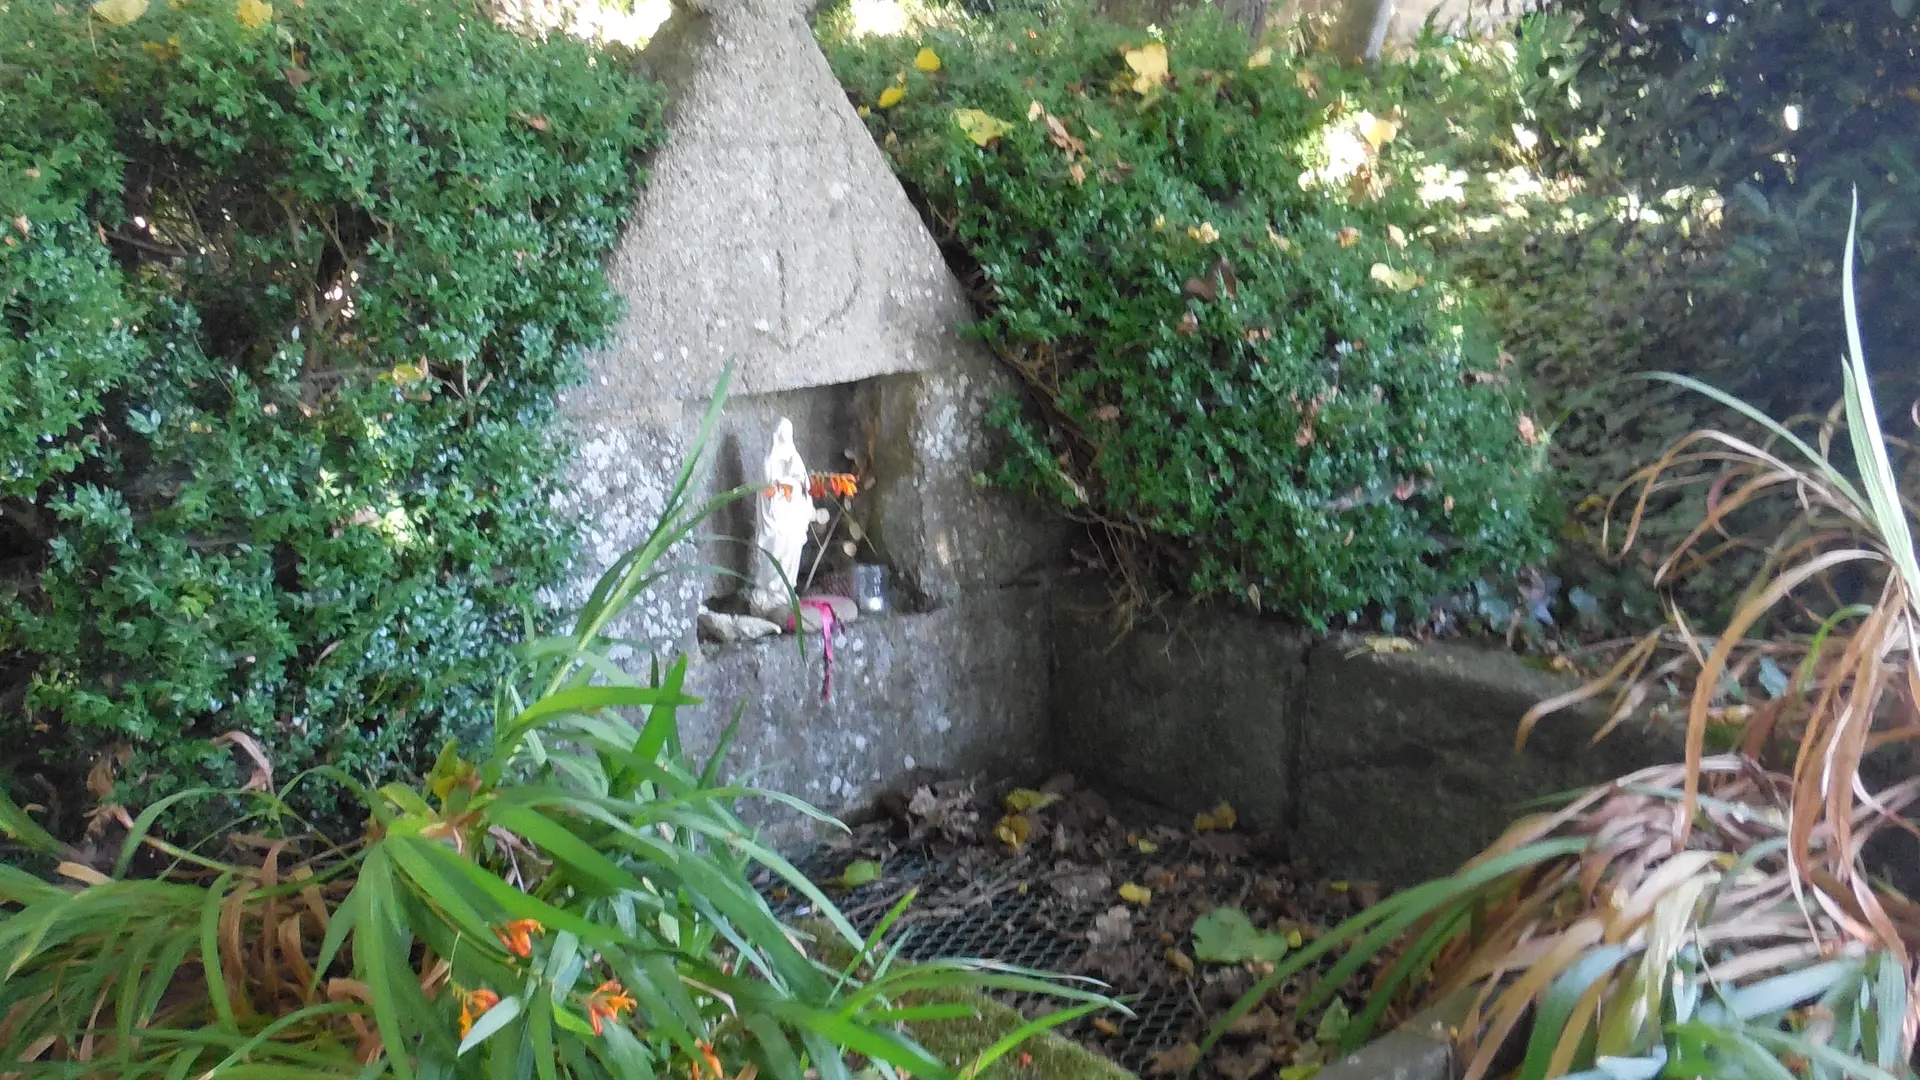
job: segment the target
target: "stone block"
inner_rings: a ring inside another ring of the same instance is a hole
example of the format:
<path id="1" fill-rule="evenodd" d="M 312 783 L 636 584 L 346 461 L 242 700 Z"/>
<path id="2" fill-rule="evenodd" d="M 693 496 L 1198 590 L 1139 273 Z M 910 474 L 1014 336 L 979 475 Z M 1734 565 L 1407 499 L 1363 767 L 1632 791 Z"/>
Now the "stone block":
<path id="1" fill-rule="evenodd" d="M 740 708 L 741 722 L 724 774 L 733 781 L 789 793 L 834 813 L 856 807 L 918 767 L 992 779 L 1033 775 L 1044 769 L 1048 674 L 1045 593 L 1035 587 L 969 595 L 935 612 L 864 619 L 842 627 L 836 636 L 832 697 L 822 700 L 823 655 L 817 638 L 801 646 L 792 635 L 729 646 L 702 646 L 689 672 L 688 689 L 705 703 L 683 712 L 683 737 L 690 754 L 703 759 Z M 796 811 L 761 801 L 743 806 L 743 814 L 781 844 L 798 841 L 812 832 Z"/>
<path id="2" fill-rule="evenodd" d="M 940 372 L 889 377 L 862 384 L 856 407 L 871 433 L 874 459 L 873 514 L 869 524 L 877 544 L 916 593 L 932 604 L 948 603 L 965 589 L 994 588 L 1029 579 L 1038 569 L 1056 562 L 1064 547 L 1065 525 L 1024 498 L 974 482 L 993 467 L 996 451 L 985 417 L 996 395 L 1013 390 L 1013 380 L 995 360 L 978 351 L 955 356 Z"/>
<path id="3" fill-rule="evenodd" d="M 1207 609 L 1170 629 L 1140 628 L 1117 638 L 1098 591 L 1061 589 L 1054 603 L 1054 755 L 1058 765 L 1092 782 L 1183 812 L 1199 811 L 1227 798 L 1248 828 L 1279 829 L 1287 826 L 1297 763 L 1307 638 L 1270 621 Z"/>
<path id="4" fill-rule="evenodd" d="M 1681 749 L 1671 729 L 1631 725 L 1590 746 L 1602 718 L 1593 707 L 1557 714 L 1538 725 L 1524 752 L 1514 750 L 1518 721 L 1535 703 L 1579 685 L 1576 680 L 1542 671 L 1515 655 L 1470 644 L 1425 644 L 1407 652 L 1375 652 L 1358 639 L 1337 638 L 1317 643 L 1309 657 L 1294 849 L 1332 872 L 1401 885 L 1451 873 L 1501 833 L 1530 800 L 1596 783 L 1663 761 L 1679 760 Z"/>

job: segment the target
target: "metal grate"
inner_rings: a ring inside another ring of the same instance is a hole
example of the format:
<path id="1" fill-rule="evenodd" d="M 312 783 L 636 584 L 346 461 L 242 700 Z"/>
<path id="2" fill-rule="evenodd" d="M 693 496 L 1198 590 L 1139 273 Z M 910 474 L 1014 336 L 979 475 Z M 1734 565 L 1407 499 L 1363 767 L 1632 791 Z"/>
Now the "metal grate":
<path id="1" fill-rule="evenodd" d="M 983 959 L 1040 970 L 1073 973 L 1090 947 L 1085 934 L 1094 919 L 1092 911 L 1056 908 L 1038 891 L 1009 893 L 958 912 L 937 910 L 911 913 L 899 933 L 905 936 L 901 955 L 912 960 L 951 958 Z M 1125 1069 L 1141 1074 L 1156 1055 L 1191 1039 L 1203 1020 L 1195 1000 L 1182 988 L 1162 988 L 1129 1002 L 1134 1018 L 1111 1018 L 1121 1031 L 1118 1037 L 1102 1037 L 1085 1018 L 1060 1030 L 1064 1036 L 1085 1041 Z M 852 890 L 837 901 L 843 913 L 863 934 L 877 925 L 907 888 L 937 876 L 940 868 L 917 854 L 904 853 L 886 862 L 878 882 Z M 797 869 L 817 883 L 834 880 L 843 872 L 846 856 L 817 848 L 792 860 Z M 758 884 L 781 917 L 805 917 L 811 904 L 797 892 L 776 893 L 780 883 L 769 874 Z M 1057 1007 L 1042 995 L 998 994 L 994 997 L 1030 1016 Z"/>

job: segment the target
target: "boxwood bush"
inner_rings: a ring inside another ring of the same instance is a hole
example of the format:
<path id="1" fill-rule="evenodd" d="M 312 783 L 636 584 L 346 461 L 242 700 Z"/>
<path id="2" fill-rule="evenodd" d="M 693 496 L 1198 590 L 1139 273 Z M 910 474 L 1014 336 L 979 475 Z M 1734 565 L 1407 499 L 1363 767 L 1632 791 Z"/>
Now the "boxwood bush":
<path id="1" fill-rule="evenodd" d="M 1417 236 L 1414 196 L 1379 156 L 1394 153 L 1395 118 L 1365 114 L 1347 85 L 1363 76 L 1249 47 L 1244 34 L 1200 12 L 1155 35 L 1068 10 L 1050 17 L 1011 16 L 894 38 L 860 38 L 829 23 L 823 30 L 834 65 L 903 180 L 972 286 L 984 312 L 977 331 L 1036 389 L 1037 410 L 1000 409 L 1012 450 L 996 478 L 1103 530 L 1127 566 L 1201 596 L 1224 596 L 1321 625 L 1353 615 L 1426 614 L 1429 602 L 1486 574 L 1512 570 L 1544 553 L 1535 507 L 1543 440 L 1468 295 L 1451 287 Z"/>
<path id="2" fill-rule="evenodd" d="M 94 800 L 135 806 L 195 782 L 236 783 L 255 774 L 227 732 L 248 735 L 272 763 L 276 783 L 321 762 L 375 777 L 401 772 L 487 714 L 523 613 L 566 566 L 570 532 L 548 507 L 563 449 L 552 433 L 556 393 L 618 311 L 598 266 L 620 229 L 640 155 L 659 134 L 656 94 L 608 57 L 572 41 L 529 42 L 499 29 L 469 4 L 378 0 L 131 0 L 65 5 L 0 1 L 0 615 L 0 730 L 16 793 L 50 806 L 58 829 L 75 831 L 83 774 Z"/>

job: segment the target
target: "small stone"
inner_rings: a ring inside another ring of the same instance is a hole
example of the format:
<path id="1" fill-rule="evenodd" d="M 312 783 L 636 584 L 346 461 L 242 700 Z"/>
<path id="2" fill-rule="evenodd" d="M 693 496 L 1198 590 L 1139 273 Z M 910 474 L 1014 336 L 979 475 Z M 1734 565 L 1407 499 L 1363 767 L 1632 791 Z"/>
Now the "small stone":
<path id="1" fill-rule="evenodd" d="M 780 634 L 780 627 L 772 621 L 749 615 L 733 616 L 735 628 L 740 640 L 754 640 Z"/>
<path id="2" fill-rule="evenodd" d="M 699 634 L 703 641 L 722 644 L 730 644 L 742 639 L 737 618 L 729 614 L 718 613 L 703 609 L 699 612 L 697 622 Z"/>

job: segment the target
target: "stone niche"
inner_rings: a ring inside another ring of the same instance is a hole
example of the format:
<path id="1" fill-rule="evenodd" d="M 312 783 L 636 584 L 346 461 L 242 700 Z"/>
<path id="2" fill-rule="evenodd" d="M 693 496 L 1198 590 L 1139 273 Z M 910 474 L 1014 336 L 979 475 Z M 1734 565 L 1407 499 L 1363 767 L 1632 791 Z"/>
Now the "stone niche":
<path id="1" fill-rule="evenodd" d="M 1050 656 L 1044 573 L 1058 552 L 1060 532 L 1010 497 L 976 487 L 971 478 L 991 465 L 984 412 L 1010 382 L 995 360 L 956 331 L 973 313 L 930 236 L 831 74 L 797 0 L 707 0 L 698 8 L 676 8 L 641 60 L 669 92 L 668 135 L 608 272 L 629 307 L 610 347 L 590 358 L 588 382 L 565 401 L 581 452 L 563 500 L 585 523 L 584 560 L 561 603 L 577 602 L 604 568 L 648 534 L 722 374 L 731 366 L 733 380 L 699 486 L 705 493 L 756 482 L 777 421 L 787 416 L 810 471 L 857 471 L 846 452 L 871 459 L 863 522 L 892 573 L 896 610 L 847 625 L 836 634 L 834 692 L 823 701 L 821 642 L 785 635 L 753 643 L 697 646 L 693 629 L 699 604 L 735 587 L 722 574 L 689 573 L 654 591 L 618 632 L 694 656 L 690 684 L 706 701 L 683 724 L 692 751 L 710 746 L 738 708 L 744 711 L 729 761 L 738 780 L 799 795 L 829 810 L 847 809 L 916 767 L 986 775 L 1033 771 L 1044 754 Z M 743 502 L 709 523 L 719 536 L 679 553 L 683 561 L 747 570 L 752 507 Z"/>

